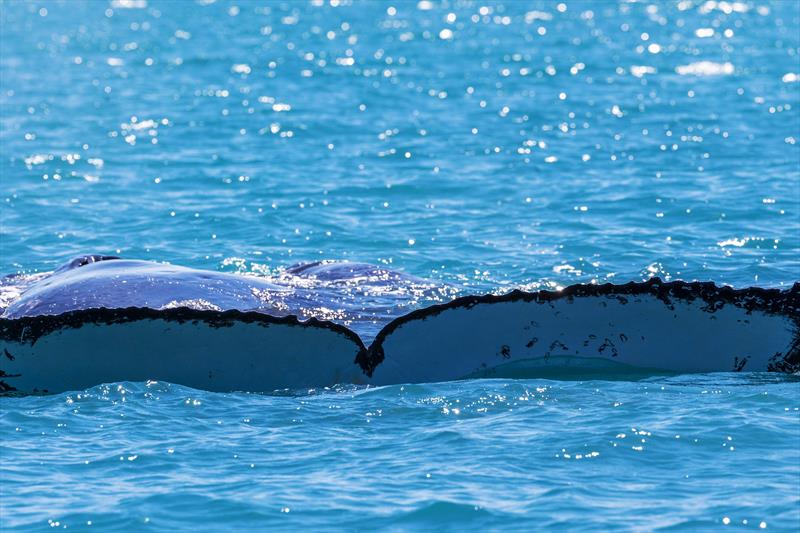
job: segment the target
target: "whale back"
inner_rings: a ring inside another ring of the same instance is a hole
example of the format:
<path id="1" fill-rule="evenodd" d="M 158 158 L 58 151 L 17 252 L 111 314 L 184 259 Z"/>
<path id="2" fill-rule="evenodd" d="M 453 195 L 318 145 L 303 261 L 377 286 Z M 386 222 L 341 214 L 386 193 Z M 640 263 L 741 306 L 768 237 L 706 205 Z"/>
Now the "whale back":
<path id="1" fill-rule="evenodd" d="M 177 266 L 144 261 L 118 259 L 86 260 L 96 256 L 83 256 L 54 271 L 51 275 L 35 283 L 5 309 L 3 318 L 18 318 L 26 316 L 53 315 L 84 309 L 141 307 L 155 309 L 178 307 L 204 308 L 218 310 L 240 309 L 245 310 L 260 308 L 278 314 L 286 314 L 276 307 L 270 307 L 254 295 L 253 289 L 275 291 L 282 290 L 277 286 L 257 278 L 249 278 L 223 273 L 203 271 Z"/>
<path id="2" fill-rule="evenodd" d="M 85 255 L 74 258 L 49 274 L 29 279 L 18 276 L 6 278 L 0 288 L 11 294 L 1 316 L 8 319 L 58 314 L 88 309 L 142 308 L 155 309 L 188 308 L 198 310 L 226 311 L 231 310 L 260 312 L 274 316 L 295 315 L 302 319 L 315 318 L 333 321 L 350 327 L 369 342 L 384 324 L 401 315 L 410 307 L 451 299 L 452 289 L 444 285 L 389 269 L 364 263 L 333 261 L 322 261 L 293 265 L 275 274 L 245 275 L 194 269 L 175 265 L 101 255 Z"/>

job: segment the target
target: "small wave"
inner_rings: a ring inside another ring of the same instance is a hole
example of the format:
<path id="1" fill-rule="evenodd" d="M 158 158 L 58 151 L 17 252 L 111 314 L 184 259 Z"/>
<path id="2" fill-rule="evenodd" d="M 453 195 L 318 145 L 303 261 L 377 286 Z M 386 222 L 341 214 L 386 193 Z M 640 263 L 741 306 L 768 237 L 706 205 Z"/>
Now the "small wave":
<path id="1" fill-rule="evenodd" d="M 420 523 L 429 527 L 438 523 L 451 527 L 459 523 L 464 524 L 470 524 L 470 527 L 478 527 L 481 523 L 485 523 L 495 515 L 479 505 L 446 501 L 435 501 L 424 504 L 410 511 L 400 513 L 387 519 L 388 523 L 392 525 L 405 527 Z"/>

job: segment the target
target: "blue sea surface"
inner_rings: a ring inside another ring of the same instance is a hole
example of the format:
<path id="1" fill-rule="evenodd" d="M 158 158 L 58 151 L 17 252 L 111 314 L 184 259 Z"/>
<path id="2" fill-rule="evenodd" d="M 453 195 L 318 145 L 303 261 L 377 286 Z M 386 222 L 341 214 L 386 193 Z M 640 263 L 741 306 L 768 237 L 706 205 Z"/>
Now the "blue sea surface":
<path id="1" fill-rule="evenodd" d="M 116 531 L 324 530 L 461 531 L 561 530 L 580 531 L 643 530 L 720 530 L 726 524 L 733 530 L 795 530 L 799 520 L 798 477 L 800 470 L 798 381 L 766 375 L 717 374 L 628 382 L 579 382 L 486 380 L 364 389 L 344 388 L 285 395 L 213 394 L 162 383 L 120 383 L 69 394 L 2 401 L 3 530 L 43 529 L 47 526 Z"/>
<path id="2" fill-rule="evenodd" d="M 0 272 L 31 280 L 82 253 L 108 254 L 279 279 L 293 263 L 326 259 L 358 261 L 386 266 L 445 285 L 448 290 L 403 304 L 411 307 L 467 294 L 661 278 L 786 288 L 800 278 L 800 3 L 794 1 L 546 2 L 431 0 L 394 2 L 97 0 L 82 2 L 0 2 Z M 800 382 L 795 376 L 743 373 L 652 378 L 641 381 L 474 380 L 434 384 L 280 392 L 271 395 L 210 393 L 161 382 L 110 384 L 53 396 L 0 398 L 0 529 L 199 530 L 552 530 L 757 529 L 796 531 L 800 528 Z M 0 304 L 17 294 L 0 284 Z"/>

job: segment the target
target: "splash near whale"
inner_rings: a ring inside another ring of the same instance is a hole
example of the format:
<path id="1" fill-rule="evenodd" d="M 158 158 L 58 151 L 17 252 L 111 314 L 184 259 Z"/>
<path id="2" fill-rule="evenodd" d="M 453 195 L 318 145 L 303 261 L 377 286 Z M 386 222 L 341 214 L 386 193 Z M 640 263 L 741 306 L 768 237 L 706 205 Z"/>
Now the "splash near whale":
<path id="1" fill-rule="evenodd" d="M 634 379 L 643 376 L 703 372 L 756 371 L 794 373 L 800 371 L 800 283 L 786 290 L 720 287 L 710 283 L 652 280 L 621 285 L 573 285 L 560 291 L 514 292 L 503 295 L 468 296 L 425 307 L 418 303 L 452 294 L 437 284 L 383 268 L 357 263 L 318 262 L 291 267 L 279 279 L 237 275 L 106 256 L 81 256 L 51 273 L 22 280 L 8 276 L 0 285 L 5 297 L 0 329 L 0 393 L 57 393 L 117 381 L 164 380 L 204 390 L 270 392 L 279 389 L 303 389 L 345 383 L 378 385 L 488 377 Z"/>

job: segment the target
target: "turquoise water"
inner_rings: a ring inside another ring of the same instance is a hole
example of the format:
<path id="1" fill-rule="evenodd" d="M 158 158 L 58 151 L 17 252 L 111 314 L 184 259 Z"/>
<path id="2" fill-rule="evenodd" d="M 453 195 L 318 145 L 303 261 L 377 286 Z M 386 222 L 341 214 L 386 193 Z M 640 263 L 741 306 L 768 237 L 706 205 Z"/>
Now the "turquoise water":
<path id="1" fill-rule="evenodd" d="M 118 0 L 108 2 L 0 3 L 0 173 L 2 188 L 0 273 L 49 272 L 77 254 L 102 253 L 275 278 L 296 262 L 338 258 L 384 265 L 449 286 L 438 296 L 648 278 L 711 280 L 736 286 L 786 287 L 800 278 L 800 5 L 794 2 L 547 3 L 531 2 L 169 2 Z M 633 382 L 481 381 L 260 395 L 207 393 L 168 384 L 122 383 L 56 396 L 0 399 L 0 525 L 3 529 L 84 528 L 120 529 L 391 529 L 679 529 L 760 528 L 794 530 L 800 522 L 800 385 L 792 377 L 717 374 Z"/>
<path id="2" fill-rule="evenodd" d="M 286 530 L 539 530 L 721 530 L 727 518 L 731 530 L 795 530 L 800 516 L 798 505 L 798 416 L 798 383 L 769 377 L 718 374 L 637 382 L 476 381 L 311 392 L 307 395 L 272 396 L 208 393 L 161 383 L 123 383 L 65 395 L 3 401 L 3 522 L 7 530 L 44 529 L 49 525 L 120 531 L 189 529 L 196 531 L 275 529 Z"/>

